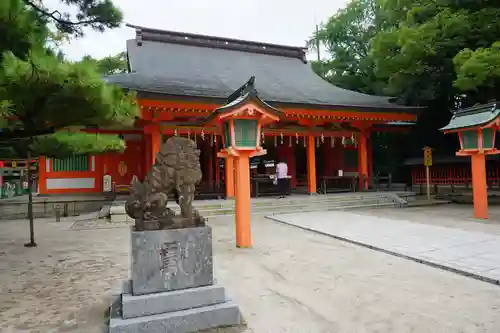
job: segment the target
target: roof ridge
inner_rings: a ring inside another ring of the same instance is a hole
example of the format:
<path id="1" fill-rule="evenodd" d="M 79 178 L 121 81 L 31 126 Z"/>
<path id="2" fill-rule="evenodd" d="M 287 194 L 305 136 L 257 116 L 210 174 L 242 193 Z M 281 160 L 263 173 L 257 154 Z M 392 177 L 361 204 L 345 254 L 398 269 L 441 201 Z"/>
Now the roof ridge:
<path id="1" fill-rule="evenodd" d="M 489 101 L 491 102 L 481 104 L 479 103 L 467 108 L 461 108 L 455 111 L 453 114 L 454 117 L 463 116 L 471 114 L 479 113 L 487 111 L 493 112 L 497 110 L 500 104 L 496 101 Z"/>
<path id="2" fill-rule="evenodd" d="M 275 44 L 221 37 L 181 32 L 156 29 L 133 25 L 127 23 L 126 26 L 136 29 L 136 40 L 138 45 L 141 46 L 143 41 L 149 41 L 187 45 L 231 50 L 280 56 L 300 59 L 307 64 L 306 53 L 307 47 L 300 47 Z"/>

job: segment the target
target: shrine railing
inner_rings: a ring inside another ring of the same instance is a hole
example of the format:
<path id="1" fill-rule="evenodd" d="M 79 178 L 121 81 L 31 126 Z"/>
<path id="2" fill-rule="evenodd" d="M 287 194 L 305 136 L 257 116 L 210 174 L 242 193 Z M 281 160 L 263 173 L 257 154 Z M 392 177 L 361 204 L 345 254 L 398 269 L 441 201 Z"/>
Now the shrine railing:
<path id="1" fill-rule="evenodd" d="M 472 183 L 471 164 L 464 164 L 462 165 L 439 165 L 430 167 L 430 185 L 463 185 L 466 187 Z M 488 186 L 500 186 L 500 166 L 495 163 L 487 163 L 487 168 L 486 175 Z M 425 185 L 427 182 L 425 168 L 420 166 L 412 168 L 412 185 Z"/>

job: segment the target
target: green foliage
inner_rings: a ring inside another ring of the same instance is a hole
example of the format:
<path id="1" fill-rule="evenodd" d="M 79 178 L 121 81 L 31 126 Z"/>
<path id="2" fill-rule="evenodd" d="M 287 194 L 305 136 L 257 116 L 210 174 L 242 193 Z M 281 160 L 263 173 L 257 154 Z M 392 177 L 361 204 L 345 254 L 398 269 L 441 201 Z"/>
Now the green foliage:
<path id="1" fill-rule="evenodd" d="M 137 115 L 137 109 L 134 93 L 124 94 L 119 87 L 105 84 L 100 75 L 87 63 L 83 62 L 79 63 L 61 62 L 57 57 L 44 54 L 31 53 L 26 61 L 18 58 L 11 53 L 6 53 L 0 68 L 0 100 L 8 101 L 14 113 L 8 122 L 10 128 L 18 128 L 31 135 L 36 135 L 36 130 L 51 127 L 56 128 L 79 125 L 109 125 L 120 124 L 131 125 Z"/>
<path id="2" fill-rule="evenodd" d="M 478 72 L 478 66 L 486 66 L 486 61 L 493 61 L 495 48 L 489 50 L 488 60 L 485 57 L 484 50 L 474 56 L 472 62 L 464 63 L 474 50 L 490 47 L 497 40 L 500 33 L 500 6 L 494 2 L 472 1 L 461 0 L 457 1 L 445 0 L 438 1 L 428 0 L 413 1 L 393 0 L 385 0 L 384 5 L 385 12 L 390 13 L 389 19 L 397 28 L 380 32 L 373 41 L 370 55 L 375 64 L 375 72 L 378 78 L 388 82 L 391 93 L 404 97 L 408 103 L 429 105 L 437 103 L 451 108 L 455 106 L 457 94 L 461 93 L 454 88 L 469 90 L 473 87 L 479 87 L 484 83 L 487 87 L 491 82 L 492 75 Z M 496 98 L 496 94 L 481 94 L 480 100 L 468 101 L 473 104 L 491 98 Z M 482 80 L 480 76 L 489 76 L 489 80 Z M 475 82 L 465 82 L 471 79 Z M 460 69 L 454 67 L 459 65 Z M 478 55 L 482 60 L 478 60 Z"/>
<path id="3" fill-rule="evenodd" d="M 317 43 L 324 46 L 328 52 L 329 60 L 315 61 L 312 64 L 314 71 L 333 84 L 343 88 L 373 94 L 383 94 L 384 83 L 376 78 L 373 71 L 373 60 L 367 56 L 371 45 L 371 39 L 379 32 L 387 28 L 382 10 L 378 0 L 352 0 L 345 8 L 340 10 L 328 20 L 326 24 L 323 24 L 308 42 L 309 47 L 317 50 Z"/>
<path id="4" fill-rule="evenodd" d="M 45 44 L 49 29 L 48 31 L 45 19 L 32 10 L 27 10 L 23 2 L 19 0 L 2 0 L 0 3 L 0 62 L 4 52 L 9 51 L 21 58 L 25 59 L 31 49 L 41 47 Z"/>
<path id="5" fill-rule="evenodd" d="M 106 29 L 111 28 L 115 28 L 119 26 L 123 18 L 122 12 L 115 6 L 111 0 L 62 0 L 63 3 L 69 6 L 72 11 L 76 11 L 75 16 L 68 12 L 61 12 L 57 10 L 50 9 L 43 5 L 43 1 L 31 0 L 23 0 L 25 4 L 42 17 L 55 25 L 58 30 L 64 33 L 76 36 L 83 36 L 83 28 L 89 27 L 95 30 L 102 32 Z"/>
<path id="6" fill-rule="evenodd" d="M 125 52 L 122 52 L 112 56 L 108 56 L 101 59 L 95 59 L 90 56 L 85 56 L 82 61 L 91 63 L 96 67 L 98 72 L 104 75 L 109 75 L 121 73 L 127 73 L 128 69 L 127 57 Z"/>
<path id="7" fill-rule="evenodd" d="M 73 155 L 77 155 L 96 154 L 104 152 L 122 152 L 125 148 L 125 143 L 118 135 L 102 134 L 95 134 L 79 132 L 59 132 L 49 135 L 37 136 L 31 148 L 36 155 L 42 155 L 52 157 L 65 157 Z"/>
<path id="8" fill-rule="evenodd" d="M 468 48 L 463 50 L 456 55 L 453 60 L 457 74 L 457 78 L 454 83 L 455 87 L 463 91 L 477 91 L 481 89 L 486 89 L 498 87 L 500 83 L 500 42 L 495 42 L 491 47 L 485 48 L 479 48 L 474 51 Z"/>

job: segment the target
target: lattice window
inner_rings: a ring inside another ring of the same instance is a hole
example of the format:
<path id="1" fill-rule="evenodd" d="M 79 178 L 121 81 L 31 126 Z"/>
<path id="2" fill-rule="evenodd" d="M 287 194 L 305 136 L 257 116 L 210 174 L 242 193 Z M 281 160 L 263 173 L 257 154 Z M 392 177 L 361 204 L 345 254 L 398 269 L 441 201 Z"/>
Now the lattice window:
<path id="1" fill-rule="evenodd" d="M 62 172 L 89 171 L 90 169 L 89 156 L 85 155 L 76 155 L 62 159 L 56 158 L 52 158 L 52 172 Z"/>

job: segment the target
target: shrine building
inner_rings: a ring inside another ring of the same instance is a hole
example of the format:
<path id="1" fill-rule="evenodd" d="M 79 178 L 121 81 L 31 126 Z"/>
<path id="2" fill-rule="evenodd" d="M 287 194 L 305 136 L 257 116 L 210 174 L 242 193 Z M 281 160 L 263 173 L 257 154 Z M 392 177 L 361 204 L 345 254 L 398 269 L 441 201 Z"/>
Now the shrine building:
<path id="1" fill-rule="evenodd" d="M 112 75 L 105 78 L 109 83 L 115 83 L 126 90 L 136 91 L 141 116 L 131 128 L 88 128 L 87 132 L 120 134 L 127 144 L 124 153 L 109 153 L 92 156 L 75 156 L 67 159 L 39 158 L 39 194 L 126 192 L 134 175 L 142 180 L 149 170 L 162 143 L 173 134 L 194 139 L 199 149 L 203 178 L 198 190 L 199 197 L 231 197 L 233 193 L 233 167 L 230 162 L 217 156 L 224 139 L 220 128 L 204 124 L 217 108 L 223 107 L 239 88 L 250 82 L 259 99 L 280 112 L 279 121 L 266 125 L 259 134 L 262 146 L 267 150 L 267 154 L 253 159 L 250 163 L 252 192 L 254 196 L 273 192 L 273 185 L 267 174 L 274 174 L 274 164 L 277 159 L 287 163 L 291 189 L 295 192 L 313 193 L 339 189 L 360 190 L 367 189 L 372 173 L 371 134 L 378 131 L 391 131 L 401 129 L 416 121 L 420 108 L 397 105 L 390 97 L 374 96 L 338 88 L 324 80 L 315 73 L 306 59 L 306 48 L 280 45 L 152 29 L 128 25 L 136 30 L 136 37 L 126 42 L 129 73 Z M 262 161 L 267 171 L 262 174 Z M 261 169 L 257 172 L 259 162 Z"/>

